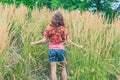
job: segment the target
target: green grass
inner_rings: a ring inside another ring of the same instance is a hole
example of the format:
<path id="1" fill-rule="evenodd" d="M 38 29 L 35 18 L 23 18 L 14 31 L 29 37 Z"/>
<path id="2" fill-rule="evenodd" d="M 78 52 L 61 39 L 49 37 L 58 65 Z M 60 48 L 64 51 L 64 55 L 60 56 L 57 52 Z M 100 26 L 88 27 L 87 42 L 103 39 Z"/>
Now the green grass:
<path id="1" fill-rule="evenodd" d="M 47 56 L 48 45 L 48 41 L 46 44 L 42 45 L 31 46 L 30 43 L 32 41 L 36 41 L 42 38 L 44 29 L 50 22 L 51 18 L 55 12 L 56 11 L 51 11 L 45 8 L 41 9 L 42 10 L 34 9 L 31 11 L 22 5 L 20 7 L 16 8 L 16 7 L 12 5 L 8 6 L 4 6 L 0 5 L 0 59 L 0 80 L 47 80 L 47 78 L 50 78 L 50 67 Z M 65 21 L 66 26 L 68 30 L 70 38 L 77 44 L 81 44 L 85 47 L 82 49 L 78 49 L 77 47 L 71 46 L 66 43 L 65 44 L 66 51 L 67 55 L 67 70 L 69 78 L 69 80 L 117 80 L 117 76 L 120 76 L 120 39 L 119 34 L 120 36 L 120 30 L 119 32 L 120 27 L 119 25 L 120 19 L 115 18 L 115 20 L 110 24 L 105 20 L 104 19 L 100 13 L 93 14 L 90 12 L 83 12 L 81 15 L 80 11 L 68 11 L 61 9 L 58 10 L 63 14 Z M 57 73 L 58 75 L 58 79 L 60 80 L 60 72 L 59 63 L 58 65 L 58 69 Z"/>

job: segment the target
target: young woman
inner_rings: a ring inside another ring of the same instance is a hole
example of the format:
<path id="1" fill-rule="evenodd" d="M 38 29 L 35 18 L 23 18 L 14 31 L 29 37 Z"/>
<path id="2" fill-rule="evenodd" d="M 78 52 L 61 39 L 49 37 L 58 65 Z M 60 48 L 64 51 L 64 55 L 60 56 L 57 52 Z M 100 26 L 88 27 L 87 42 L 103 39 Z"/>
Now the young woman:
<path id="1" fill-rule="evenodd" d="M 48 38 L 49 40 L 49 45 L 48 56 L 51 68 L 51 79 L 53 80 L 57 80 L 56 71 L 56 62 L 60 62 L 62 70 L 61 69 L 62 75 L 62 80 L 67 80 L 67 74 L 65 64 L 65 60 L 66 54 L 64 50 L 64 47 L 63 42 L 66 41 L 70 44 L 71 44 L 78 47 L 78 48 L 82 48 L 82 45 L 78 45 L 72 42 L 69 37 L 66 27 L 65 28 L 63 17 L 61 13 L 60 12 L 56 12 L 52 18 L 51 23 L 50 25 L 46 27 L 44 31 L 44 35 L 43 39 L 40 40 L 35 42 L 31 42 L 31 45 L 41 44 L 45 43 Z"/>

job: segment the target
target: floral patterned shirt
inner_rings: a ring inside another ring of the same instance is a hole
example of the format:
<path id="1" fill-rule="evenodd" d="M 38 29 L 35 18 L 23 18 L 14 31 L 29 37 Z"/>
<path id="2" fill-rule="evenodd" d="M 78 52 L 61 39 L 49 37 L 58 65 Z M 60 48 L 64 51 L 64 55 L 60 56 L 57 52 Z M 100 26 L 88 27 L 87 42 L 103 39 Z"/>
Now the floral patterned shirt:
<path id="1" fill-rule="evenodd" d="M 49 42 L 56 43 L 60 43 L 64 41 L 65 39 L 66 41 L 68 37 L 68 33 L 67 30 L 65 26 L 61 26 L 56 28 L 51 26 L 47 26 L 44 31 L 44 37 L 45 37 L 51 41 Z"/>

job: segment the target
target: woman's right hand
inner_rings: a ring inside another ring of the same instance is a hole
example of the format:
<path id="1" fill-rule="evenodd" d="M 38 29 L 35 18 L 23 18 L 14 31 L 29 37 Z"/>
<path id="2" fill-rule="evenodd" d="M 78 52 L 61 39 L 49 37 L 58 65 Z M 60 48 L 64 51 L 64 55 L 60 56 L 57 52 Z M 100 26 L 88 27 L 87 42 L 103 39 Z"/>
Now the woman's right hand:
<path id="1" fill-rule="evenodd" d="M 83 48 L 83 45 L 79 45 L 77 46 L 79 49 Z"/>

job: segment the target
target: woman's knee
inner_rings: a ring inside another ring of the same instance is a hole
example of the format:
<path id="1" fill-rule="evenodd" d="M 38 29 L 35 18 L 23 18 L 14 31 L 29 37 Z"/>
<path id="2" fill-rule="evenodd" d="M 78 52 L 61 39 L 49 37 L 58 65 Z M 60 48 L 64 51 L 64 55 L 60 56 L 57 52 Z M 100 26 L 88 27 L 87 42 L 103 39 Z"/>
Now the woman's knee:
<path id="1" fill-rule="evenodd" d="M 56 73 L 56 63 L 52 63 L 54 62 L 50 63 L 51 65 L 51 74 L 55 75 Z"/>

